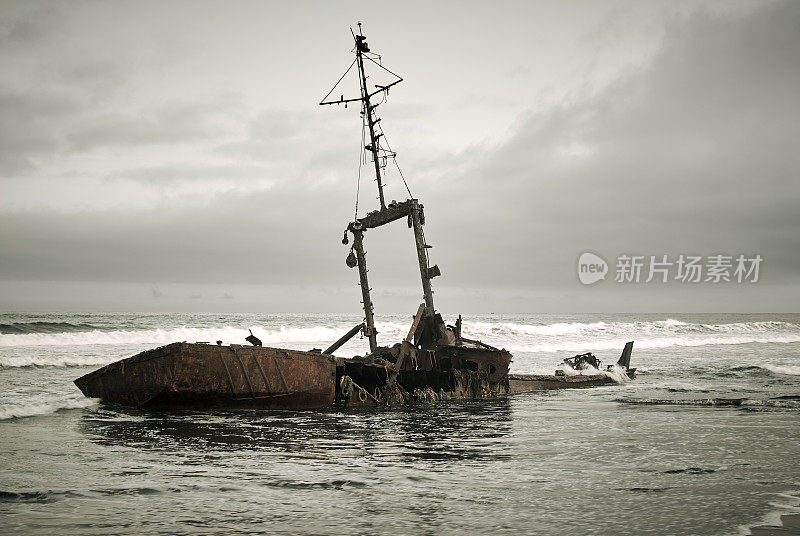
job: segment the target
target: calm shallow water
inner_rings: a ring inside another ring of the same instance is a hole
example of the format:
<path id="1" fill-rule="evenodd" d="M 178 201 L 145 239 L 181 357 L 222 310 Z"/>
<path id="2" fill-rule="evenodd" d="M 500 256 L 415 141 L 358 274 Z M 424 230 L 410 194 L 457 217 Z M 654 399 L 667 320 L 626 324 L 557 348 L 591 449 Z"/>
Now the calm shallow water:
<path id="1" fill-rule="evenodd" d="M 493 401 L 455 401 L 405 408 L 362 411 L 246 412 L 201 411 L 147 412 L 82 401 L 71 379 L 135 350 L 161 329 L 174 338 L 177 329 L 222 332 L 242 323 L 290 348 L 320 342 L 353 319 L 323 315 L 285 318 L 155 315 L 143 319 L 110 317 L 52 319 L 57 326 L 31 327 L 31 318 L 5 318 L 2 323 L 28 332 L 0 334 L 0 408 L 6 418 L 0 421 L 0 534 L 200 534 L 204 533 L 381 534 L 495 533 L 500 534 L 744 534 L 749 527 L 800 504 L 800 401 L 790 397 L 800 395 L 800 315 L 691 315 L 605 318 L 543 316 L 481 317 L 466 325 L 491 344 L 501 340 L 515 352 L 514 370 L 549 370 L 573 348 L 595 349 L 606 362 L 617 358 L 617 340 L 635 339 L 633 364 L 643 371 L 633 383 L 595 389 L 526 394 Z M 383 333 L 403 324 L 404 317 L 384 318 Z M 312 331 L 288 333 L 281 323 Z M 73 329 L 59 324 L 91 326 Z"/>

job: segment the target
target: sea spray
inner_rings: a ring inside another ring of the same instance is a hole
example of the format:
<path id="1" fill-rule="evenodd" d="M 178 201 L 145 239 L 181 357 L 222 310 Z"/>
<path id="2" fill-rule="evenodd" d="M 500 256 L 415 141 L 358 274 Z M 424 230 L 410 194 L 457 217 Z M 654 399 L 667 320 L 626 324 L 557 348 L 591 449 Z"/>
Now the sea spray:
<path id="1" fill-rule="evenodd" d="M 611 365 L 608 369 L 604 370 L 598 369 L 590 365 L 586 365 L 583 369 L 577 370 L 566 363 L 562 363 L 557 369 L 560 370 L 567 376 L 586 376 L 603 375 L 613 380 L 620 385 L 631 381 L 625 369 L 615 364 Z"/>

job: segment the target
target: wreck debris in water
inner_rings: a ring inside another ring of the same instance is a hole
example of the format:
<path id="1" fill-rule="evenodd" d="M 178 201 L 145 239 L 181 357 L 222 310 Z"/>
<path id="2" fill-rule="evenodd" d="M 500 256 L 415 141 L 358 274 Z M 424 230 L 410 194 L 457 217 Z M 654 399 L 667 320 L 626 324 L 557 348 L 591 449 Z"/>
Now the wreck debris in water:
<path id="1" fill-rule="evenodd" d="M 338 84 L 322 99 L 321 105 L 360 103 L 364 139 L 369 141 L 363 148 L 372 158 L 380 207 L 359 218 L 357 203 L 355 219 L 346 226 L 342 242 L 351 245 L 345 265 L 357 269 L 365 319 L 325 350 L 302 351 L 265 347 L 251 332 L 247 339 L 253 346 L 176 342 L 118 361 L 75 380 L 84 395 L 133 406 L 218 405 L 229 407 L 268 407 L 295 408 L 340 405 L 344 406 L 375 405 L 459 398 L 484 398 L 534 390 L 596 386 L 615 383 L 608 374 L 565 376 L 509 375 L 511 353 L 463 336 L 460 315 L 454 325 L 447 325 L 434 306 L 432 279 L 442 274 L 438 266 L 429 264 L 429 245 L 424 236 L 425 214 L 423 205 L 412 195 L 403 177 L 409 197 L 406 201 L 385 203 L 382 171 L 388 160 L 395 157 L 384 136 L 373 98 L 401 82 L 402 78 L 381 65 L 379 56 L 372 54 L 359 25 L 359 33 L 353 32 L 355 59 L 348 70 L 357 67 L 360 90 L 359 97 L 328 100 Z M 405 338 L 391 346 L 379 346 L 369 283 L 364 239 L 368 231 L 402 220 L 413 232 L 423 298 Z M 369 354 L 350 358 L 337 357 L 332 354 L 359 332 L 369 340 Z M 385 85 L 368 86 L 365 61 L 395 77 Z M 627 371 L 632 343 L 627 344 L 619 363 Z"/>

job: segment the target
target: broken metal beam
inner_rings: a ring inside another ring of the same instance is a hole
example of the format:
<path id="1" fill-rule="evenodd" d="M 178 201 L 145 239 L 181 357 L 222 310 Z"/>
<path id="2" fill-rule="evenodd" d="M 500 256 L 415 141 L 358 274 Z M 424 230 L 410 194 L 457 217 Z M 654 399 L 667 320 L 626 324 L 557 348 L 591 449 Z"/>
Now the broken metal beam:
<path id="1" fill-rule="evenodd" d="M 423 302 L 419 307 L 417 312 L 413 319 L 412 323 L 407 336 L 401 345 L 400 353 L 395 364 L 395 372 L 399 372 L 403 365 L 406 356 L 406 352 L 414 337 L 419 328 L 421 320 L 425 314 L 426 306 Z"/>
<path id="2" fill-rule="evenodd" d="M 411 200 L 400 203 L 392 203 L 387 207 L 377 211 L 372 212 L 363 217 L 358 220 L 365 228 L 375 228 L 392 222 L 407 216 L 410 212 L 413 205 Z"/>
<path id="3" fill-rule="evenodd" d="M 422 317 L 425 311 L 425 304 L 420 304 L 417 312 L 413 318 L 412 324 L 407 335 L 405 339 L 406 342 L 412 342 L 413 338 L 417 331 Z"/>
<path id="4" fill-rule="evenodd" d="M 363 322 L 355 326 L 339 339 L 335 342 L 328 348 L 321 353 L 325 354 L 331 354 L 334 352 L 347 342 L 360 331 L 364 328 L 365 324 Z"/>

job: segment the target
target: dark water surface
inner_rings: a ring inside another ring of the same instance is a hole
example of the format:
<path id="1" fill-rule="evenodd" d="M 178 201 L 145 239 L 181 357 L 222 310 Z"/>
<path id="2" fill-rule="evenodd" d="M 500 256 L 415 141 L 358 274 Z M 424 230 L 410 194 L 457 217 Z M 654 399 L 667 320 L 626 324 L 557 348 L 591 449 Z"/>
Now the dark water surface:
<path id="1" fill-rule="evenodd" d="M 194 534 L 199 532 L 323 534 L 385 533 L 414 534 L 453 533 L 544 534 L 731 534 L 761 517 L 782 493 L 797 489 L 800 482 L 798 416 L 794 410 L 766 411 L 732 408 L 627 405 L 605 400 L 617 388 L 522 395 L 503 400 L 451 402 L 408 409 L 353 412 L 220 412 L 144 413 L 102 407 L 4 423 L 1 503 L 2 531 L 11 534 Z"/>
<path id="2" fill-rule="evenodd" d="M 80 360 L 112 360 L 130 350 L 138 331 L 127 327 L 120 342 L 98 346 L 98 340 L 109 333 L 46 325 L 23 328 L 12 318 L 0 344 L 0 442 L 0 534 L 77 534 L 529 534 L 734 535 L 800 509 L 800 462 L 800 317 L 775 318 L 652 319 L 630 328 L 628 318 L 605 324 L 534 318 L 483 320 L 472 328 L 514 340 L 516 370 L 540 370 L 563 357 L 560 345 L 592 339 L 612 345 L 628 336 L 644 342 L 632 359 L 642 372 L 632 383 L 594 389 L 525 394 L 498 400 L 454 401 L 405 408 L 352 411 L 139 411 L 79 399 L 70 380 L 97 367 Z M 73 325 L 113 323 L 103 318 L 56 319 Z M 196 329 L 182 320 L 168 329 Z"/>

